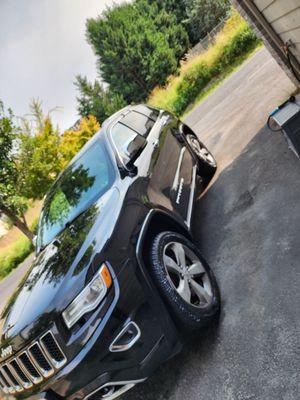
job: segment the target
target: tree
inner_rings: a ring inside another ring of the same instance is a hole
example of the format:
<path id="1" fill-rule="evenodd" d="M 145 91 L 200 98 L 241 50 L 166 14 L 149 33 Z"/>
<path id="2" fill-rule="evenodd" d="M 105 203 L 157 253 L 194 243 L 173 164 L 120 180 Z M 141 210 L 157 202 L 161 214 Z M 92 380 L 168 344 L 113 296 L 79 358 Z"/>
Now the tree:
<path id="1" fill-rule="evenodd" d="M 178 23 L 183 23 L 187 18 L 186 7 L 186 3 L 190 0 L 148 0 L 146 1 L 150 4 L 156 4 L 159 8 L 160 10 L 163 9 L 169 13 L 170 13 L 174 14 Z"/>
<path id="2" fill-rule="evenodd" d="M 92 116 L 85 117 L 80 120 L 79 127 L 76 129 L 72 129 L 65 131 L 61 138 L 60 148 L 60 152 L 62 156 L 62 167 L 65 167 L 70 161 L 84 145 L 100 128 L 100 126 L 95 117 L 91 115 Z"/>
<path id="3" fill-rule="evenodd" d="M 97 80 L 93 83 L 88 82 L 87 77 L 82 77 L 79 75 L 77 75 L 75 84 L 78 89 L 80 94 L 77 98 L 78 105 L 77 109 L 81 117 L 88 117 L 92 114 L 100 124 L 115 112 L 124 107 L 126 103 L 123 96 L 116 94 L 112 93 L 108 88 L 104 89 L 103 85 Z"/>
<path id="4" fill-rule="evenodd" d="M 127 103 L 143 101 L 155 86 L 164 84 L 168 76 L 176 71 L 180 58 L 186 51 L 189 45 L 187 33 L 183 27 L 177 23 L 176 16 L 159 7 L 154 1 L 151 5 L 145 0 L 140 0 L 133 3 L 126 3 L 107 9 L 98 19 L 88 19 L 87 24 L 87 37 L 98 59 L 99 72 L 104 81 L 108 83 L 112 93 L 122 94 Z"/>
<path id="5" fill-rule="evenodd" d="M 17 162 L 16 156 L 17 156 L 16 148 L 18 135 L 18 130 L 13 121 L 13 113 L 9 110 L 6 114 L 2 103 L 0 100 L 0 184 L 0 213 L 4 213 L 13 223 L 17 227 L 32 241 L 33 237 L 33 234 L 28 227 L 24 214 L 27 208 L 27 204 L 26 200 L 19 192 L 19 186 Z"/>
<path id="6" fill-rule="evenodd" d="M 59 150 L 60 137 L 58 129 L 54 127 L 49 113 L 44 115 L 39 101 L 33 100 L 30 106 L 31 114 L 31 119 L 25 118 L 23 120 L 20 136 L 19 154 L 17 167 L 18 171 L 19 190 L 24 197 L 34 199 L 41 199 L 45 194 L 58 175 L 62 168 Z"/>
<path id="7" fill-rule="evenodd" d="M 208 33 L 225 17 L 231 6 L 230 0 L 185 0 L 186 4 L 186 9 L 187 17 L 185 25 L 188 31 L 190 39 L 193 44 L 197 43 L 202 38 Z"/>

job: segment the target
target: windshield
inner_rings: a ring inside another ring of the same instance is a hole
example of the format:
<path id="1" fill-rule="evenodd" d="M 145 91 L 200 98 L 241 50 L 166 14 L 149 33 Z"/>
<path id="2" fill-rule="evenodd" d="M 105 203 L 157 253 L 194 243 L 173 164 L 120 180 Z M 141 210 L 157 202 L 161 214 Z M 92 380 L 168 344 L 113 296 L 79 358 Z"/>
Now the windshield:
<path id="1" fill-rule="evenodd" d="M 89 148 L 73 163 L 65 170 L 50 190 L 46 197 L 40 220 L 37 243 L 39 247 L 43 247 L 49 243 L 70 223 L 80 214 L 84 211 L 111 187 L 114 177 L 114 169 L 104 144 L 100 139 Z"/>

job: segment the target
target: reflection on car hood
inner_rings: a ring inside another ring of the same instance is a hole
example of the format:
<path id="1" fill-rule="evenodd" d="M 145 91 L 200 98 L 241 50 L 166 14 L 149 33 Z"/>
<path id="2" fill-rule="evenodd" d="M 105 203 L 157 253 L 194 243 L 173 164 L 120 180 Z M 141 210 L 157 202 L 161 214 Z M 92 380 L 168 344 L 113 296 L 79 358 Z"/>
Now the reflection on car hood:
<path id="1" fill-rule="evenodd" d="M 102 222 L 103 218 L 109 218 L 109 214 L 114 211 L 110 205 L 115 203 L 115 197 L 119 195 L 117 189 L 112 189 L 81 215 L 38 255 L 27 274 L 9 300 L 2 314 L 0 323 L 1 345 L 21 333 L 24 339 L 38 334 L 35 327 L 40 331 L 48 328 L 50 322 L 55 320 L 57 316 L 84 286 L 89 273 L 93 274 L 92 260 L 95 252 L 100 250 L 96 241 L 96 233 Z"/>

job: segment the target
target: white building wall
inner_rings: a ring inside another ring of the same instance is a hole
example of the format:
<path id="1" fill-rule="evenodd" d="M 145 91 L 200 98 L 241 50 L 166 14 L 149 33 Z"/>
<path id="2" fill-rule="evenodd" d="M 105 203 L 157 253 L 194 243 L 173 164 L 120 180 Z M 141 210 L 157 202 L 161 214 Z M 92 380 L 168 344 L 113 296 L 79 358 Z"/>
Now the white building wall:
<path id="1" fill-rule="evenodd" d="M 295 44 L 295 48 L 291 49 L 294 55 L 300 63 L 300 0 L 253 0 L 258 9 L 263 15 L 268 22 L 281 39 L 284 44 L 290 39 Z"/>
<path id="2" fill-rule="evenodd" d="M 296 86 L 300 87 L 300 83 L 291 68 L 286 55 L 285 45 L 290 39 L 295 47 L 289 49 L 295 57 L 292 57 L 294 68 L 298 77 L 300 76 L 300 0 L 231 0 L 238 10 L 254 29 L 259 36 L 263 39 L 264 43 L 272 55 Z"/>

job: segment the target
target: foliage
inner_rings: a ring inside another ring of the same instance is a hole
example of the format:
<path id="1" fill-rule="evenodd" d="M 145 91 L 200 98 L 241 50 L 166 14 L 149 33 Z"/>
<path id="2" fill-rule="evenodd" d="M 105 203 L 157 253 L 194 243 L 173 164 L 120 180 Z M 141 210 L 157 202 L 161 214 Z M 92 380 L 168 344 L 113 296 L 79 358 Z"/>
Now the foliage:
<path id="1" fill-rule="evenodd" d="M 187 107 L 212 80 L 215 79 L 234 63 L 238 57 L 243 55 L 255 48 L 260 42 L 243 18 L 236 12 L 235 12 L 225 25 L 223 29 L 217 36 L 214 44 L 205 52 L 186 63 L 182 64 L 179 77 L 170 77 L 168 85 L 165 87 L 155 89 L 152 93 L 149 99 L 149 103 L 154 106 L 167 109 L 172 112 L 178 115 L 182 114 Z"/>
<path id="2" fill-rule="evenodd" d="M 171 13 L 175 16 L 178 23 L 183 23 L 187 18 L 187 12 L 186 7 L 190 0 L 147 0 L 148 3 L 151 4 L 155 3 L 161 11 L 161 9 L 164 9 L 167 13 Z"/>
<path id="3" fill-rule="evenodd" d="M 42 199 L 60 172 L 91 137 L 99 130 L 100 126 L 94 116 L 85 117 L 80 121 L 77 129 L 70 129 L 60 136 L 58 129 L 54 127 L 49 113 L 44 116 L 41 105 L 38 101 L 33 100 L 30 107 L 31 114 L 22 120 L 21 128 L 17 128 L 14 124 L 14 119 L 11 112 L 4 113 L 4 106 L 0 102 L 0 165 L 1 169 L 0 180 L 0 213 L 4 213 L 31 241 L 34 233 L 28 228 L 24 215 L 29 203 L 29 199 Z"/>
<path id="4" fill-rule="evenodd" d="M 72 129 L 65 131 L 61 138 L 60 151 L 62 158 L 61 162 L 63 169 L 70 161 L 84 145 L 100 128 L 99 124 L 94 116 L 91 115 L 81 119 L 79 123 L 79 127 L 76 129 Z"/>
<path id="5" fill-rule="evenodd" d="M 31 241 L 26 237 L 22 237 L 17 240 L 5 254 L 0 256 L 0 280 L 7 276 L 8 274 L 22 262 L 23 262 L 28 255 L 33 251 L 33 247 Z"/>
<path id="6" fill-rule="evenodd" d="M 77 109 L 81 117 L 88 117 L 92 115 L 101 123 L 115 112 L 127 105 L 122 95 L 112 93 L 109 89 L 105 89 L 101 83 L 97 80 L 93 83 L 88 82 L 87 77 L 81 77 L 79 74 L 76 78 L 75 84 L 79 91 L 79 95 L 77 99 L 78 104 Z"/>
<path id="7" fill-rule="evenodd" d="M 20 228 L 23 228 L 23 232 L 29 236 L 31 236 L 25 220 L 24 213 L 27 208 L 27 202 L 20 190 L 18 170 L 16 160 L 16 143 L 18 136 L 18 130 L 14 123 L 14 118 L 12 113 L 10 110 L 6 113 L 2 102 L 0 102 L 0 168 L 1 172 L 0 177 L 0 213 L 4 213 L 13 223 L 18 224 Z"/>
<path id="8" fill-rule="evenodd" d="M 17 136 L 17 129 L 13 121 L 13 115 L 10 109 L 6 115 L 3 104 L 4 103 L 0 102 L 0 167 L 1 171 L 0 178 L 0 206 L 5 205 L 17 214 L 23 214 L 26 209 L 26 202 L 17 193 L 17 188 L 18 172 L 14 157 L 14 147 Z"/>
<path id="9" fill-rule="evenodd" d="M 59 149 L 60 136 L 57 128 L 54 128 L 50 115 L 44 115 L 41 108 L 41 104 L 37 101 L 33 100 L 30 106 L 31 112 L 31 120 L 23 119 L 23 125 L 20 137 L 20 144 L 18 166 L 18 172 L 20 184 L 20 191 L 25 197 L 35 199 L 41 199 L 54 181 L 61 169 L 61 163 Z"/>
<path id="10" fill-rule="evenodd" d="M 188 34 L 191 44 L 195 44 L 215 27 L 226 15 L 230 10 L 231 3 L 230 0 L 147 0 L 149 4 L 155 3 L 160 9 L 164 9 L 166 12 L 171 13 L 176 17 L 178 23 L 183 25 Z"/>
<path id="11" fill-rule="evenodd" d="M 14 269 L 22 262 L 26 259 L 26 258 L 33 250 L 33 246 L 31 241 L 26 237 L 21 237 L 14 242 L 4 254 L 0 256 L 0 281 L 4 278 Z M 38 219 L 36 219 L 30 227 L 30 230 L 35 233 L 37 229 Z"/>
<path id="12" fill-rule="evenodd" d="M 187 16 L 186 23 L 186 28 L 189 34 L 191 42 L 195 44 L 199 42 L 199 40 L 208 34 L 226 15 L 229 11 L 231 6 L 230 0 L 186 0 L 186 12 Z"/>
<path id="13" fill-rule="evenodd" d="M 146 0 L 140 0 L 133 3 L 124 3 L 107 9 L 98 19 L 88 19 L 87 24 L 87 37 L 98 59 L 100 75 L 109 86 L 112 93 L 120 93 L 128 103 L 145 99 L 152 89 L 158 84 L 164 84 L 167 76 L 176 71 L 179 59 L 186 52 L 188 45 L 188 37 L 184 28 L 177 23 L 175 15 L 167 13 L 165 9 L 160 9 L 156 3 L 149 4 Z"/>

